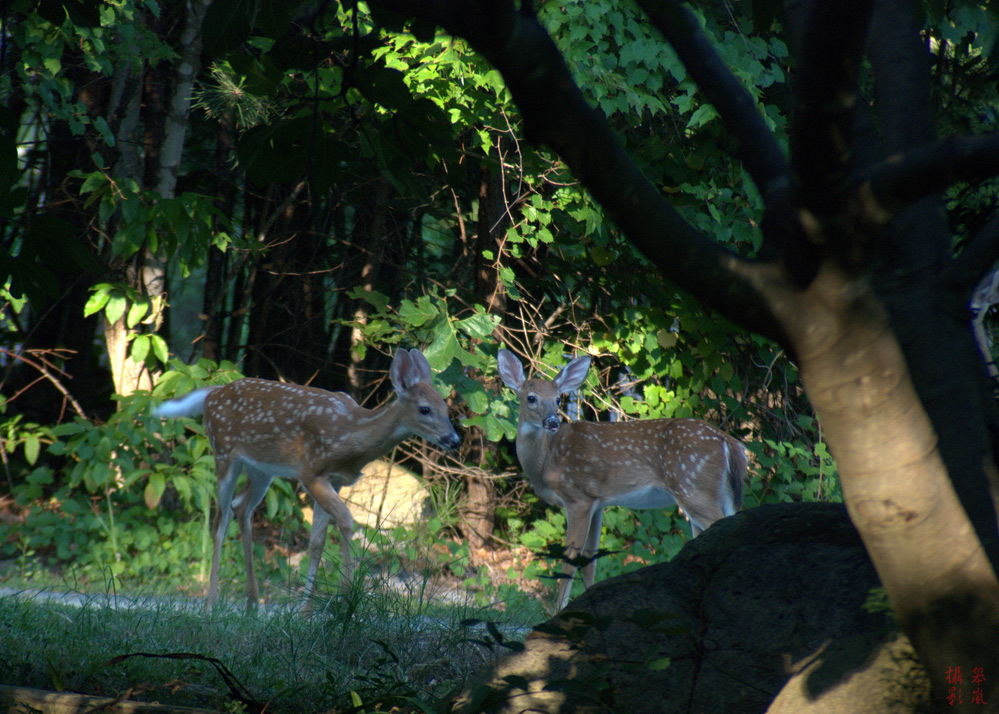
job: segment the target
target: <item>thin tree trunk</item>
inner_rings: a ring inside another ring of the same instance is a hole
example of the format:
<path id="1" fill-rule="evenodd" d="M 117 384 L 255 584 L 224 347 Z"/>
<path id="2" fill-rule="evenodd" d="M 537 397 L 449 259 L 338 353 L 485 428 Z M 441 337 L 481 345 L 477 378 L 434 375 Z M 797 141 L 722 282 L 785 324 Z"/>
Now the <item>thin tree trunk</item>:
<path id="1" fill-rule="evenodd" d="M 373 291 L 382 264 L 380 259 L 384 254 L 384 248 L 387 238 L 387 227 L 389 183 L 383 175 L 377 179 L 377 186 L 370 221 L 365 231 L 367 240 L 362 240 L 361 244 L 365 248 L 359 273 L 357 284 L 351 287 L 358 287 L 367 292 Z M 363 341 L 362 326 L 367 323 L 368 305 L 363 300 L 355 300 L 351 317 L 354 324 L 351 329 L 349 361 L 347 371 L 347 381 L 350 391 L 358 397 L 364 384 L 361 372 L 361 358 L 354 348 Z"/>
<path id="2" fill-rule="evenodd" d="M 202 355 L 212 361 L 220 361 L 222 354 L 222 348 L 224 313 L 229 262 L 228 256 L 221 250 L 213 246 L 209 248 L 204 287 L 203 306 L 204 324 L 201 343 Z M 232 116 L 228 115 L 220 119 L 215 148 L 215 184 L 222 210 L 227 215 L 233 215 L 235 200 L 234 180 L 232 176 L 230 156 L 232 149 Z"/>
<path id="3" fill-rule="evenodd" d="M 165 116 L 163 137 L 158 152 L 159 162 L 155 190 L 162 199 L 173 197 L 184 146 L 194 80 L 200 67 L 202 24 L 211 0 L 192 0 L 187 6 L 186 24 L 182 32 L 174 80 L 174 91 Z M 111 363 L 116 393 L 126 395 L 140 389 L 151 389 L 156 375 L 145 365 L 136 364 L 129 356 L 129 338 L 137 332 L 136 328 L 128 326 L 124 317 L 112 324 L 104 320 L 105 338 Z M 163 324 L 161 308 L 166 298 L 166 256 L 154 253 L 145 248 L 140 252 L 138 265 L 127 272 L 126 279 L 130 286 L 139 290 L 152 301 L 154 312 L 149 321 L 151 331 L 157 332 Z M 123 130 L 137 132 L 136 106 L 130 101 Z M 126 152 L 121 163 L 122 171 L 136 171 L 138 165 Z M 132 141 L 130 146 L 138 146 L 137 142 Z"/>
<path id="4" fill-rule="evenodd" d="M 510 221 L 505 190 L 504 163 L 502 159 L 502 138 L 497 136 L 496 149 L 499 159 L 497 171 L 491 171 L 487 163 L 481 164 L 479 172 L 477 230 L 472 259 L 475 297 L 486 305 L 489 312 L 504 319 L 507 311 L 507 297 L 504 285 L 498 273 L 496 260 L 501 254 L 502 240 Z M 497 494 L 495 483 L 473 471 L 466 478 L 466 498 L 463 517 L 463 533 L 473 548 L 484 548 L 490 541 L 495 525 Z M 480 433 L 466 448 L 464 459 L 481 466 L 490 461 L 489 452 L 497 449 L 497 444 L 485 440 Z M 486 259 L 487 252 L 496 256 L 491 260 Z"/>

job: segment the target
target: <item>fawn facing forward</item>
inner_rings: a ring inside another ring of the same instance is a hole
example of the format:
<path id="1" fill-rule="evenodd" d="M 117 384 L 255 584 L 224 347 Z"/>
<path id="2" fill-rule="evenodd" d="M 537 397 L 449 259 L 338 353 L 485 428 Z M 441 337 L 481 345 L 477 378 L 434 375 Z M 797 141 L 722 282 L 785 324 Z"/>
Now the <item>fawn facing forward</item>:
<path id="1" fill-rule="evenodd" d="M 572 359 L 553 380 L 527 379 L 521 363 L 511 352 L 501 349 L 497 357 L 502 382 L 517 393 L 520 407 L 516 447 L 518 459 L 535 492 L 549 504 L 561 506 L 566 513 L 566 548 L 556 603 L 560 610 L 568 603 L 576 561 L 588 561 L 581 569 L 585 588 L 593 584 L 604 507 L 618 505 L 636 509 L 663 508 L 677 504 L 689 521 L 694 537 L 721 517 L 734 514 L 741 506 L 743 481 L 747 470 L 746 452 L 739 441 L 706 422 L 693 419 L 657 419 L 622 422 L 561 422 L 558 413 L 559 395 L 577 390 L 584 381 L 591 362 L 587 356 Z"/>
<path id="2" fill-rule="evenodd" d="M 447 406 L 433 385 L 430 367 L 421 352 L 398 350 L 390 368 L 390 378 L 398 398 L 378 410 L 362 408 L 347 394 L 247 377 L 223 386 L 200 388 L 181 398 L 165 402 L 152 412 L 159 417 L 204 416 L 205 430 L 214 452 L 217 478 L 217 512 L 213 535 L 213 558 L 206 601 L 210 609 L 218 595 L 221 548 L 233 510 L 240 526 L 247 575 L 246 588 L 247 608 L 255 607 L 259 595 L 252 557 L 252 514 L 276 476 L 297 480 L 313 498 L 316 504 L 309 543 L 309 566 L 304 591 L 304 612 L 310 612 L 310 599 L 331 516 L 339 528 L 345 580 L 351 579 L 354 563 L 350 547 L 354 517 L 337 492 L 359 478 L 362 467 L 414 434 L 452 451 L 461 441 L 448 417 Z M 234 501 L 235 484 L 245 466 L 248 486 Z"/>

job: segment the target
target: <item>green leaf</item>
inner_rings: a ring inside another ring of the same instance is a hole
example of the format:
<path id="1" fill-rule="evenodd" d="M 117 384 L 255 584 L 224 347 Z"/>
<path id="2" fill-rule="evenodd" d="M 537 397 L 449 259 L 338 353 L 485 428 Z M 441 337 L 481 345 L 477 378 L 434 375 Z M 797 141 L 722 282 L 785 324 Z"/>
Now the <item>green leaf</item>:
<path id="1" fill-rule="evenodd" d="M 448 325 L 445 329 L 441 330 L 433 341 L 423 352 L 431 366 L 439 370 L 445 370 L 455 358 L 462 362 L 466 353 L 457 341 L 454 333 Z"/>
<path id="2" fill-rule="evenodd" d="M 169 359 L 169 352 L 167 343 L 160 335 L 152 334 L 150 338 L 152 349 L 156 357 L 161 363 L 166 364 Z"/>
<path id="3" fill-rule="evenodd" d="M 272 488 L 266 492 L 265 501 L 265 507 L 267 518 L 272 519 L 276 516 L 279 505 L 279 498 L 277 490 Z"/>
<path id="4" fill-rule="evenodd" d="M 108 482 L 110 471 L 109 465 L 104 462 L 98 462 L 93 464 L 91 469 L 84 477 L 84 481 L 90 491 L 94 491 Z"/>
<path id="5" fill-rule="evenodd" d="M 597 245 L 592 248 L 590 252 L 593 262 L 600 267 L 604 267 L 613 263 L 617 257 L 616 252 L 605 247 Z"/>
<path id="6" fill-rule="evenodd" d="M 145 503 L 149 509 L 155 509 L 159 504 L 166 487 L 166 482 L 164 474 L 160 472 L 154 472 L 149 475 L 149 480 L 144 491 L 144 499 Z"/>
<path id="7" fill-rule="evenodd" d="M 687 129 L 696 129 L 708 123 L 717 117 L 717 112 L 713 106 L 709 104 L 703 104 L 693 113 L 687 125 Z"/>
<path id="8" fill-rule="evenodd" d="M 105 310 L 105 314 L 106 318 L 111 324 L 115 324 L 124 314 L 127 307 L 127 300 L 125 296 L 119 293 L 110 294 Z"/>
<path id="9" fill-rule="evenodd" d="M 483 414 L 487 412 L 489 407 L 489 395 L 482 389 L 463 393 L 462 395 L 471 410 L 476 413 Z"/>
<path id="10" fill-rule="evenodd" d="M 101 135 L 103 141 L 110 147 L 114 147 L 116 142 L 115 137 L 103 116 L 98 116 L 94 121 L 94 125 Z"/>
<path id="11" fill-rule="evenodd" d="M 102 436 L 98 441 L 95 450 L 95 455 L 100 461 L 110 463 L 111 459 L 112 445 L 110 438 L 107 436 Z M 95 435 L 101 432 L 94 432 Z"/>
<path id="12" fill-rule="evenodd" d="M 139 334 L 132 340 L 131 357 L 134 362 L 141 364 L 145 362 L 150 350 L 150 335 L 146 334 Z"/>
<path id="13" fill-rule="evenodd" d="M 126 322 L 126 326 L 130 329 L 134 328 L 145 316 L 149 310 L 150 306 L 148 299 L 142 298 L 134 301 L 128 311 Z"/>
<path id="14" fill-rule="evenodd" d="M 121 227 L 116 233 L 112 242 L 112 248 L 114 253 L 122 259 L 126 259 L 137 253 L 144 243 L 148 226 L 143 222 L 135 221 L 133 222 L 123 222 Z M 126 202 L 122 205 L 128 205 L 130 202 Z"/>
<path id="15" fill-rule="evenodd" d="M 354 84 L 368 100 L 390 109 L 398 109 L 412 103 L 413 98 L 405 82 L 403 73 L 398 70 L 376 65 L 360 68 L 355 73 L 352 79 Z"/>
<path id="16" fill-rule="evenodd" d="M 110 298 L 109 285 L 102 285 L 98 287 L 88 300 L 84 308 L 84 317 L 88 317 L 104 309 Z"/>
<path id="17" fill-rule="evenodd" d="M 375 290 L 367 290 L 362 287 L 357 287 L 347 293 L 348 297 L 355 300 L 362 300 L 372 305 L 380 313 L 384 313 L 387 309 L 390 301 L 388 297 L 384 294 Z"/>
<path id="18" fill-rule="evenodd" d="M 29 434 L 25 439 L 24 445 L 25 457 L 29 465 L 34 466 L 37 461 L 39 455 L 41 442 L 37 434 Z"/>
<path id="19" fill-rule="evenodd" d="M 409 300 L 403 300 L 401 304 L 398 312 L 401 319 L 410 326 L 417 327 L 423 326 L 435 319 L 440 315 L 440 311 L 433 303 L 429 297 L 421 296 L 415 304 Z"/>
<path id="20" fill-rule="evenodd" d="M 487 313 L 477 313 L 471 317 L 458 321 L 457 324 L 458 328 L 467 333 L 470 337 L 485 340 L 489 339 L 500 322 L 500 316 Z"/>

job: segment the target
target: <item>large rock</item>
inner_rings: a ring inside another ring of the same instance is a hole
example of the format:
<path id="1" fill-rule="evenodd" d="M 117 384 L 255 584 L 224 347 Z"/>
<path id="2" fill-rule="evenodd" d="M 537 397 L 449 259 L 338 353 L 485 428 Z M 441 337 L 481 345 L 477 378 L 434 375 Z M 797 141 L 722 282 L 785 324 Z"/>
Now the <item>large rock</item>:
<path id="1" fill-rule="evenodd" d="M 361 478 L 351 486 L 342 487 L 340 495 L 350 508 L 356 523 L 372 527 L 389 528 L 401 525 L 412 525 L 425 520 L 430 509 L 429 493 L 426 486 L 410 471 L 399 465 L 383 459 L 379 459 L 368 464 L 363 468 Z"/>
<path id="2" fill-rule="evenodd" d="M 510 654 L 482 674 L 456 699 L 456 712 L 537 713 L 627 712 L 631 714 L 675 712 L 758 713 L 765 711 L 793 674 L 796 682 L 783 699 L 786 712 L 798 705 L 822 711 L 821 701 L 834 695 L 854 703 L 869 702 L 871 712 L 910 711 L 890 707 L 899 699 L 897 689 L 885 685 L 884 676 L 894 676 L 884 659 L 886 640 L 905 651 L 886 612 L 863 607 L 870 591 L 880 582 L 843 507 L 835 504 L 780 504 L 751 509 L 716 523 L 682 550 L 672 561 L 600 582 L 527 637 L 524 651 Z M 839 709 L 858 713 L 865 708 Z"/>
<path id="3" fill-rule="evenodd" d="M 431 509 L 429 492 L 426 486 L 408 469 L 383 459 L 378 459 L 364 466 L 361 476 L 355 484 L 341 488 L 339 494 L 349 507 L 356 524 L 380 528 L 390 528 L 402 525 L 413 525 L 426 519 Z M 303 511 L 307 522 L 312 523 L 312 507 L 305 507 Z"/>

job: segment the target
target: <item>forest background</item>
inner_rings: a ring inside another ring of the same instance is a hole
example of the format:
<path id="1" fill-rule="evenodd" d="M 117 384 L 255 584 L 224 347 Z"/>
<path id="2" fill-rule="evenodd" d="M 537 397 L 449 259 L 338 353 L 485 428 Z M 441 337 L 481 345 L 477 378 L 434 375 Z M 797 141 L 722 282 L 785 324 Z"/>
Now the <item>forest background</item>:
<path id="1" fill-rule="evenodd" d="M 499 76 L 461 41 L 418 26 L 412 35 L 381 32 L 394 19 L 334 1 L 296 6 L 264 1 L 4 3 L 0 93 L 0 449 L 5 471 L 0 490 L 0 557 L 62 566 L 80 578 L 204 579 L 209 555 L 213 482 L 211 455 L 195 423 L 161 424 L 148 419 L 149 402 L 244 374 L 346 391 L 370 407 L 389 397 L 385 372 L 397 347 L 422 347 L 465 432 L 463 450 L 448 458 L 422 443 L 407 443 L 395 457 L 420 472 L 435 494 L 435 518 L 390 557 L 419 563 L 445 543 L 447 566 L 474 587 L 488 589 L 480 563 L 489 549 L 543 548 L 562 539 L 563 517 L 540 504 L 519 476 L 512 444 L 517 419 L 513 398 L 496 380 L 495 351 L 503 343 L 548 374 L 580 351 L 594 355 L 596 367 L 575 417 L 598 419 L 698 416 L 742 438 L 754 455 L 744 504 L 840 498 L 835 469 L 791 363 L 779 348 L 710 313 L 668 283 L 616 230 L 557 157 L 526 143 L 517 111 Z M 538 11 L 593 105 L 606 115 L 640 165 L 692 225 L 744 256 L 758 250 L 762 201 L 734 153 L 719 119 L 678 60 L 627 4 L 598 1 L 540 4 Z M 985 5 L 925 3 L 926 40 L 931 49 L 940 135 L 993 129 L 999 112 L 993 59 L 997 22 Z M 785 143 L 792 65 L 777 17 L 765 3 L 702 2 L 694 8 L 724 61 L 749 89 L 773 131 Z M 667 558 L 690 536 L 676 513 L 615 511 L 607 516 L 601 577 Z M 997 200 L 995 181 L 948 191 L 950 225 L 959 242 L 981 230 Z M 273 555 L 295 549 L 305 541 L 301 500 L 287 482 L 273 485 L 260 516 L 285 538 Z"/>

